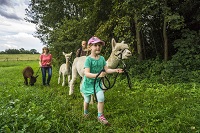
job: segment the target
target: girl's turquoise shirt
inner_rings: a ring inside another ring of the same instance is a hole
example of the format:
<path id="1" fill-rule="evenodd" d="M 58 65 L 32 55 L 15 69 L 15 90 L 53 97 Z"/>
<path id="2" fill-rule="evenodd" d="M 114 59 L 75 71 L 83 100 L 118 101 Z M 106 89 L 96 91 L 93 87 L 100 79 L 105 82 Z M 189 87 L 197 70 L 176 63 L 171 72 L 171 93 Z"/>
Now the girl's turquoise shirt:
<path id="1" fill-rule="evenodd" d="M 84 66 L 84 68 L 90 68 L 90 73 L 96 74 L 100 72 L 104 67 L 106 64 L 105 58 L 102 56 L 100 56 L 100 58 L 96 60 L 97 59 L 92 58 L 89 56 L 87 56 Z M 81 92 L 85 94 L 84 95 L 88 96 L 89 95 L 94 94 L 94 79 L 96 78 L 88 78 L 85 76 L 84 76 L 81 88 Z M 101 90 L 102 90 L 99 85 L 99 82 L 100 78 L 98 78 L 95 85 L 96 85 L 95 87 L 96 93 Z M 102 84 L 101 85 L 102 87 Z"/>

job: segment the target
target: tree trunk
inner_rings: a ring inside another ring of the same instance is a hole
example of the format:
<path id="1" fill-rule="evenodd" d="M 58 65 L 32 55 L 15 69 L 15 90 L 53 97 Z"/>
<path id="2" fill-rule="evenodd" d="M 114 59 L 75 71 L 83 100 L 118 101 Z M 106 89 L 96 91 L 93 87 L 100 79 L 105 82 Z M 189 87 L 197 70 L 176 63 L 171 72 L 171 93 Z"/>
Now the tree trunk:
<path id="1" fill-rule="evenodd" d="M 164 18 L 163 31 L 164 45 L 164 60 L 167 61 L 168 59 L 168 43 L 167 30 L 167 24 L 166 19 L 164 14 Z M 165 2 L 165 7 L 167 3 L 167 0 Z"/>
<path id="2" fill-rule="evenodd" d="M 140 30 L 141 29 L 139 24 L 138 21 L 138 17 L 136 12 L 134 15 L 135 26 L 136 32 L 136 39 L 137 45 L 138 59 L 140 61 L 142 61 L 143 58 L 142 51 L 141 41 Z"/>

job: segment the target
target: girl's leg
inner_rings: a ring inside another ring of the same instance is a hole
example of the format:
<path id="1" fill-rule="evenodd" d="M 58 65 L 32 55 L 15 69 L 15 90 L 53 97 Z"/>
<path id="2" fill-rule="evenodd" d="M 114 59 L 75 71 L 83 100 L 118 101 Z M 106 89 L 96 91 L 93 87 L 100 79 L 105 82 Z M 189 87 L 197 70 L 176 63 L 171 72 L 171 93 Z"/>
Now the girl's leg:
<path id="1" fill-rule="evenodd" d="M 50 82 L 52 75 L 52 67 L 48 67 L 50 68 L 46 68 L 48 69 L 48 72 L 47 85 L 51 84 L 50 83 Z"/>
<path id="2" fill-rule="evenodd" d="M 97 116 L 98 119 L 101 123 L 106 125 L 109 124 L 105 117 L 104 116 L 103 112 L 104 110 L 104 100 L 105 100 L 104 96 L 104 92 L 102 91 L 100 91 L 96 93 L 98 102 L 97 109 L 98 107 L 98 118 Z"/>
<path id="3" fill-rule="evenodd" d="M 90 94 L 89 96 L 84 95 L 84 115 L 87 115 L 88 113 L 89 103 L 91 99 L 91 98 Z"/>
<path id="4" fill-rule="evenodd" d="M 46 71 L 45 67 L 41 67 L 42 77 L 43 86 L 44 85 L 46 85 Z"/>
<path id="5" fill-rule="evenodd" d="M 84 114 L 88 114 L 89 103 L 86 103 L 84 100 Z"/>
<path id="6" fill-rule="evenodd" d="M 96 93 L 98 104 L 97 105 L 98 113 L 98 117 L 102 115 L 103 114 L 104 106 L 104 100 L 105 100 L 104 96 L 104 92 L 102 91 L 100 91 Z"/>

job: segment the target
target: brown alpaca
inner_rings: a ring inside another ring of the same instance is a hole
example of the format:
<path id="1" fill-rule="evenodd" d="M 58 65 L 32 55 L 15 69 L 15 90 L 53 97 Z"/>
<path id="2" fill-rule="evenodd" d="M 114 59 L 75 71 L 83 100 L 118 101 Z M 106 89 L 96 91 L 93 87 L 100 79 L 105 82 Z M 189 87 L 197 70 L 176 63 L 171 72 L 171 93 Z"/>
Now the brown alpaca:
<path id="1" fill-rule="evenodd" d="M 28 77 L 30 79 L 29 83 L 32 87 L 36 81 L 36 80 L 38 76 L 38 75 L 35 77 L 33 76 L 34 72 L 32 68 L 29 66 L 28 66 L 24 68 L 22 73 L 23 73 L 24 80 L 24 84 L 27 85 L 28 85 Z"/>

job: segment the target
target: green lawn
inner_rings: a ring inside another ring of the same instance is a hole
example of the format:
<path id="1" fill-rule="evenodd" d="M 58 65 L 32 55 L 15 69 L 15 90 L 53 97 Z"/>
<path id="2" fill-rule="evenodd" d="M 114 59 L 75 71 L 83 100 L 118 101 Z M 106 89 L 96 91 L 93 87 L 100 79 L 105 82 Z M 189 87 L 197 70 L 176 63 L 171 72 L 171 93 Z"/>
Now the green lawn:
<path id="1" fill-rule="evenodd" d="M 142 133 L 173 133 L 177 132 L 188 133 L 192 132 L 196 133 L 200 132 L 200 84 L 196 83 L 178 84 L 171 84 L 165 85 L 157 83 L 151 83 L 146 80 L 139 81 L 139 80 L 132 78 L 132 91 L 128 88 L 126 79 L 122 76 L 118 78 L 114 87 L 105 93 L 105 116 L 111 124 L 111 127 L 104 126 L 97 121 L 97 114 L 96 103 L 89 107 L 90 116 L 87 120 L 82 116 L 83 110 L 83 99 L 79 91 L 79 77 L 75 86 L 75 93 L 71 96 L 68 95 L 69 87 L 67 86 L 63 87 L 57 84 L 58 74 L 58 68 L 53 67 L 53 76 L 51 82 L 51 87 L 43 87 L 42 85 L 41 72 L 35 85 L 36 86 L 26 86 L 23 84 L 22 69 L 26 66 L 31 66 L 36 72 L 38 69 L 38 61 L 9 61 L 7 62 L 0 62 L 0 132 L 6 132 L 4 133 L 17 132 L 19 133 L 24 132 L 53 133 L 57 132 L 64 133 Z"/>

